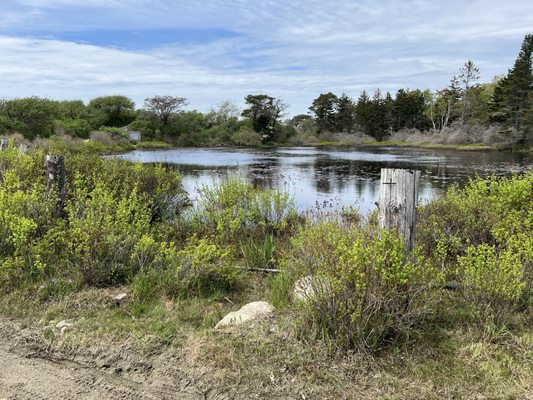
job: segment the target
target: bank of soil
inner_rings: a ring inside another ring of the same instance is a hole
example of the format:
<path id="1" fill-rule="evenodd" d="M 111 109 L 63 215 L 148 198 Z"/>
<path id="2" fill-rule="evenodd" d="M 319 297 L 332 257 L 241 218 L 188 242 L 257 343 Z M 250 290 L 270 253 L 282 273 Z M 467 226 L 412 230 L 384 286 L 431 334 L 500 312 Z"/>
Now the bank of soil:
<path id="1" fill-rule="evenodd" d="M 141 359 L 120 348 L 110 350 L 90 349 L 83 351 L 52 351 L 50 346 L 34 337 L 32 333 L 13 325 L 10 321 L 0 319 L 0 399 L 52 399 L 56 400 L 75 399 L 101 400 L 106 399 L 180 399 L 187 400 L 224 398 L 219 396 L 210 395 L 209 391 L 200 387 L 180 369 L 180 361 L 170 352 Z"/>

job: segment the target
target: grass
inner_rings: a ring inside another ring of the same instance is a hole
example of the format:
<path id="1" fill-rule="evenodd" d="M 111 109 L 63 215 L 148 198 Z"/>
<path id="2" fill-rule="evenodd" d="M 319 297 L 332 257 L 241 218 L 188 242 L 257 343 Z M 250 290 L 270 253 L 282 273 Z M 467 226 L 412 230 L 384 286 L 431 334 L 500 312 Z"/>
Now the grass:
<path id="1" fill-rule="evenodd" d="M 154 140 L 152 141 L 142 141 L 138 143 L 135 145 L 136 149 L 162 149 L 171 148 L 172 146 L 168 143 L 160 141 Z"/>
<path id="2" fill-rule="evenodd" d="M 13 291 L 0 296 L 0 316 L 16 319 L 44 334 L 48 330 L 63 320 L 71 320 L 75 322 L 63 339 L 64 343 L 74 347 L 95 345 L 100 346 L 130 342 L 136 349 L 144 351 L 159 351 L 162 345 L 175 347 L 183 345 L 183 340 L 202 332 L 211 330 L 220 319 L 238 305 L 247 303 L 265 295 L 268 283 L 267 277 L 261 275 L 259 279 L 246 279 L 251 282 L 247 290 L 239 293 L 225 294 L 215 293 L 209 297 L 171 298 L 159 297 L 146 301 L 136 299 L 130 286 L 107 288 L 94 288 L 76 289 L 64 285 L 48 288 L 49 284 Z M 127 293 L 126 299 L 118 306 L 112 298 L 120 293 Z M 53 296 L 49 296 L 51 291 L 55 292 Z"/>
<path id="3" fill-rule="evenodd" d="M 15 318 L 38 332 L 43 339 L 58 348 L 122 347 L 127 344 L 131 350 L 149 357 L 173 348 L 189 374 L 206 381 L 215 393 L 223 393 L 231 398 L 410 399 L 527 399 L 533 388 L 533 333 L 526 321 L 518 321 L 513 330 L 501 330 L 477 324 L 464 324 L 465 306 L 453 294 L 443 300 L 446 304 L 441 309 L 447 311 L 431 318 L 416 338 L 374 355 L 356 352 L 343 355 L 331 352 L 326 343 L 302 338 L 294 328 L 294 320 L 298 318 L 298 311 L 280 309 L 271 317 L 245 326 L 214 330 L 214 325 L 226 313 L 253 299 L 266 297 L 268 278 L 261 274 L 249 274 L 250 289 L 238 296 L 180 299 L 159 298 L 149 303 L 137 303 L 131 295 L 118 307 L 111 298 L 122 291 L 129 292 L 129 288 L 91 289 L 61 294 L 44 304 L 39 301 L 37 292 L 34 296 L 21 296 L 17 291 L 0 298 L 0 315 Z M 62 335 L 52 328 L 62 319 L 72 319 L 75 323 Z"/>
<path id="4" fill-rule="evenodd" d="M 220 332 L 205 332 L 198 340 L 197 350 L 191 357 L 191 362 L 210 366 L 224 377 L 222 391 L 237 388 L 231 395 L 244 396 L 250 387 L 262 398 L 379 398 L 387 399 L 498 398 L 526 398 L 533 388 L 533 366 L 530 362 L 533 356 L 532 335 L 530 330 L 526 329 L 511 333 L 486 335 L 484 330 L 456 325 L 454 314 L 460 311 L 450 302 L 449 314 L 440 316 L 433 321 L 439 328 L 428 326 L 424 335 L 415 342 L 405 344 L 373 357 L 358 352 L 342 356 L 332 355 L 324 344 L 319 342 L 300 342 L 291 330 L 294 314 L 281 312 L 274 318 L 248 329 Z"/>

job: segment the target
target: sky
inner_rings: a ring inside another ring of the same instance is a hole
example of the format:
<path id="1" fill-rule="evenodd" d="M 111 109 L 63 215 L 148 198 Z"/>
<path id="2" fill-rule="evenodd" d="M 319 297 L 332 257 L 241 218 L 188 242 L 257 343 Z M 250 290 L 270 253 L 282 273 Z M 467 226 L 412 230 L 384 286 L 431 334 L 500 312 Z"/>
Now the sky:
<path id="1" fill-rule="evenodd" d="M 445 87 L 469 58 L 480 68 L 482 82 L 491 81 L 495 76 L 505 74 L 516 58 L 525 34 L 533 32 L 533 0 L 444 1 L 398 0 L 311 0 L 305 1 L 283 0 L 2 0 L 0 8 L 0 98 L 38 96 L 56 99 L 80 99 L 87 101 L 98 96 L 121 94 L 130 97 L 140 109 L 145 98 L 157 95 L 172 95 L 189 99 L 189 108 L 204 112 L 228 99 L 242 109 L 246 94 L 265 93 L 282 99 L 289 105 L 287 116 L 306 113 L 311 102 L 322 93 L 345 94 L 357 98 L 364 89 L 371 93 L 377 90 L 394 92 L 400 88 L 438 89 Z"/>

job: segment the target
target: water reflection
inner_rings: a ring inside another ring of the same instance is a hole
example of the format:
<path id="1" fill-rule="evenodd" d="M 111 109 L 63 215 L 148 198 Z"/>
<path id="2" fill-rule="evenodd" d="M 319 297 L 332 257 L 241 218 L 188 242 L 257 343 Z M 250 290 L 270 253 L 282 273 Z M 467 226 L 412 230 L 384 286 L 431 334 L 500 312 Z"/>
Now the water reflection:
<path id="1" fill-rule="evenodd" d="M 507 174 L 524 171 L 531 168 L 533 164 L 532 156 L 525 153 L 487 152 L 462 152 L 458 151 L 384 147 L 368 149 L 308 148 L 293 147 L 270 150 L 178 149 L 151 151 L 136 151 L 118 156 L 126 159 L 150 163 L 159 162 L 178 168 L 183 176 L 184 184 L 193 199 L 197 198 L 197 189 L 203 185 L 208 185 L 224 176 L 231 175 L 239 176 L 260 187 L 280 188 L 289 192 L 293 195 L 300 210 L 304 211 L 326 202 L 333 202 L 336 206 L 347 205 L 357 206 L 364 215 L 372 210 L 378 194 L 380 173 L 381 168 L 402 168 L 417 169 L 421 171 L 419 202 L 425 202 L 438 196 L 452 184 L 464 185 L 470 177 Z"/>

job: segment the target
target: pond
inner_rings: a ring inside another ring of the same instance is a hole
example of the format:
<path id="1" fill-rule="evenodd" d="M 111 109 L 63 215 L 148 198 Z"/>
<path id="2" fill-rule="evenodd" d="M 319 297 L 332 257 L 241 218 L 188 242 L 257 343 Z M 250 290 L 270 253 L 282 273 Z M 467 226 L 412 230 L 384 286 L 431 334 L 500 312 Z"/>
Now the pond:
<path id="1" fill-rule="evenodd" d="M 475 176 L 509 175 L 515 172 L 523 172 L 533 167 L 533 155 L 526 153 L 487 151 L 466 151 L 387 147 L 361 148 L 284 147 L 272 149 L 195 149 L 185 148 L 158 150 L 139 150 L 117 156 L 124 159 L 149 163 L 162 163 L 177 168 L 182 175 L 185 188 L 193 200 L 197 198 L 199 186 L 209 185 L 225 176 L 239 176 L 258 186 L 283 189 L 292 195 L 300 211 L 326 207 L 355 206 L 365 215 L 374 209 L 378 193 L 381 168 L 403 168 L 420 170 L 419 204 L 423 204 L 440 195 L 453 184 L 463 185 Z"/>

